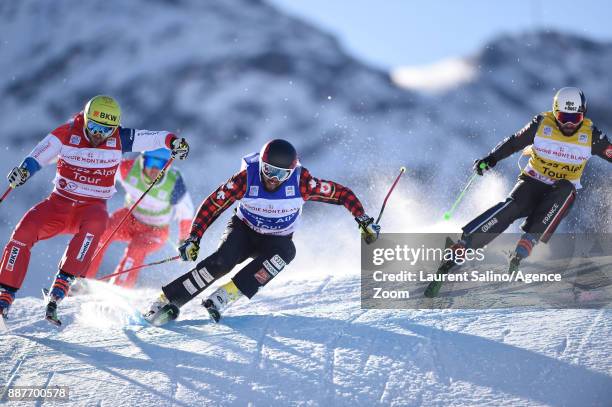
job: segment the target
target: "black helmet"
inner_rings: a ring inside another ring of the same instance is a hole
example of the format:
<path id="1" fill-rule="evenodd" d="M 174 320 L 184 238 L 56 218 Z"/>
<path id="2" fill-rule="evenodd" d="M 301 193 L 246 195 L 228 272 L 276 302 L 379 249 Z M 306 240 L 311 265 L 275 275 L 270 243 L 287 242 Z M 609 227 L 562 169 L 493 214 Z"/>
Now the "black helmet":
<path id="1" fill-rule="evenodd" d="M 260 151 L 259 162 L 261 172 L 265 178 L 270 179 L 275 178 L 282 183 L 289 178 L 298 164 L 298 159 L 296 150 L 288 141 L 280 139 L 275 139 L 265 144 Z"/>

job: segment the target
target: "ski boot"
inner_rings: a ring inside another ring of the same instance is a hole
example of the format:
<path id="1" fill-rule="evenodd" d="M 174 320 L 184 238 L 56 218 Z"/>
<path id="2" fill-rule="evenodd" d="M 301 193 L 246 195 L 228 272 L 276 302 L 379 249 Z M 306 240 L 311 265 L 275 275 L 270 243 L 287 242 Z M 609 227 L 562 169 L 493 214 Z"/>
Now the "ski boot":
<path id="1" fill-rule="evenodd" d="M 217 304 L 215 304 L 212 299 L 204 299 L 206 300 L 202 300 L 202 306 L 204 306 L 208 313 L 210 317 L 215 323 L 219 322 L 221 318 L 221 314 Z"/>
<path id="2" fill-rule="evenodd" d="M 519 268 L 520 262 L 523 258 L 516 253 L 514 253 L 510 258 L 508 272 L 508 274 L 512 274 L 516 272 Z"/>
<path id="3" fill-rule="evenodd" d="M 202 305 L 207 311 L 211 319 L 217 324 L 221 318 L 221 311 L 227 307 L 231 303 L 235 301 L 243 295 L 236 286 L 234 282 L 230 281 L 216 290 L 213 294 L 206 299 L 202 301 Z"/>
<path id="4" fill-rule="evenodd" d="M 432 298 L 436 297 L 440 290 L 442 286 L 443 282 L 441 281 L 431 281 L 427 287 L 424 293 L 425 297 Z M 437 270 L 436 275 L 440 275 L 447 274 L 453 267 L 457 265 L 452 259 L 447 261 L 443 262 Z"/>
<path id="5" fill-rule="evenodd" d="M 524 233 L 518 242 L 514 252 L 511 256 L 508 271 L 508 275 L 518 271 L 520 263 L 523 259 L 529 256 L 533 248 L 537 242 L 537 238 L 529 233 Z"/>
<path id="6" fill-rule="evenodd" d="M 443 281 L 431 281 L 428 285 L 423 295 L 428 298 L 432 298 L 436 297 L 442 287 Z M 436 276 L 448 274 L 453 267 L 457 265 L 454 259 L 448 260 L 442 262 L 436 272 Z M 451 248 L 454 252 L 460 249 L 465 249 L 465 244 L 461 241 L 454 243 L 451 239 L 447 237 L 445 244 L 445 249 Z"/>
<path id="7" fill-rule="evenodd" d="M 45 296 L 47 303 L 45 313 L 45 319 L 56 326 L 61 326 L 62 323 L 57 314 L 57 309 L 58 305 L 65 297 L 69 291 L 71 286 L 76 281 L 76 277 L 60 270 L 57 274 L 53 284 Z"/>
<path id="8" fill-rule="evenodd" d="M 142 316 L 146 321 L 155 326 L 160 326 L 174 320 L 179 316 L 180 310 L 178 306 L 169 301 L 163 292 L 162 292 L 156 300 L 151 305 L 148 311 Z"/>
<path id="9" fill-rule="evenodd" d="M 10 288 L 4 287 L 0 287 L 0 314 L 3 319 L 7 319 L 9 309 L 11 305 L 14 300 L 16 290 Z"/>
<path id="10" fill-rule="evenodd" d="M 57 326 L 61 326 L 62 324 L 61 320 L 58 318 L 57 313 L 57 302 L 53 300 L 50 300 L 47 304 L 46 308 L 45 315 L 46 320 L 53 324 Z"/>

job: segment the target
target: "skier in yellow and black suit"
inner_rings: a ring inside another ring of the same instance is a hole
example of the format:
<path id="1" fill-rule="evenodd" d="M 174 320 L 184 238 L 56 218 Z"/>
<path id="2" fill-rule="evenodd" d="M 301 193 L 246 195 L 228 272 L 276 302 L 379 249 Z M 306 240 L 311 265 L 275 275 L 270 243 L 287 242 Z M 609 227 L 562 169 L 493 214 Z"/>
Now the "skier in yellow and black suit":
<path id="1" fill-rule="evenodd" d="M 527 218 L 521 227 L 524 233 L 518 243 L 510 261 L 510 272 L 517 269 L 520 261 L 529 255 L 534 245 L 539 241 L 546 243 L 561 221 L 567 214 L 572 205 L 576 192 L 580 187 L 580 179 L 589 158 L 594 154 L 612 163 L 612 145 L 606 136 L 586 116 L 586 100 L 582 91 L 573 87 L 559 89 L 553 100 L 553 110 L 539 114 L 523 128 L 497 145 L 490 154 L 474 163 L 474 170 L 480 175 L 485 171 L 495 166 L 497 162 L 530 145 L 530 160 L 520 175 L 517 183 L 506 200 L 495 205 L 464 226 L 461 240 L 452 247 L 456 256 L 461 256 L 465 248 L 480 248 L 487 244 L 519 218 Z M 442 284 L 432 283 L 425 292 L 427 297 L 435 297 Z M 438 272 L 444 274 L 457 264 L 453 259 L 441 264 Z"/>

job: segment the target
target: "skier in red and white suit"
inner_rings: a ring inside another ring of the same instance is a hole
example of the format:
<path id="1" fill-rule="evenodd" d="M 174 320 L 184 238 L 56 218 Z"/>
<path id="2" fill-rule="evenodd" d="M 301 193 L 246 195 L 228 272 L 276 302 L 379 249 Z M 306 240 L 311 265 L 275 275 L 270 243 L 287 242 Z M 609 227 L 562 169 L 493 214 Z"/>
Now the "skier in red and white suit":
<path id="1" fill-rule="evenodd" d="M 65 296 L 74 280 L 85 273 L 100 239 L 106 228 L 108 220 L 106 202 L 115 192 L 115 175 L 124 152 L 150 150 L 165 147 L 172 150 L 177 157 L 183 159 L 187 156 L 188 146 L 185 140 L 165 131 L 139 130 L 119 127 L 120 109 L 115 100 L 107 96 L 96 96 L 87 103 L 83 112 L 78 113 L 68 122 L 55 129 L 44 138 L 25 159 L 20 166 L 13 169 L 8 177 L 12 187 L 23 185 L 29 177 L 42 167 L 57 158 L 57 171 L 54 181 L 54 188 L 50 196 L 29 210 L 20 221 L 5 248 L 0 266 L 0 312 L 5 316 L 17 290 L 21 287 L 27 271 L 32 246 L 40 240 L 48 239 L 60 234 L 74 234 L 59 264 L 59 270 L 50 291 L 47 318 L 52 322 L 59 324 L 56 312 L 57 305 Z"/>

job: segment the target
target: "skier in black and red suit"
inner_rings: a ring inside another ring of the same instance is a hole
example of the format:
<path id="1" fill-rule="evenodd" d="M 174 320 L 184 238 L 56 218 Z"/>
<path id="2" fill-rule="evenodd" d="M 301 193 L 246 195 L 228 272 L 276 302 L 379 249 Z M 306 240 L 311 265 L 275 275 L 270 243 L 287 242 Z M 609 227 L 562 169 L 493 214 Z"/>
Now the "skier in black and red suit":
<path id="1" fill-rule="evenodd" d="M 160 315 L 170 308 L 174 314 L 164 320 L 176 318 L 179 308 L 194 298 L 215 281 L 228 273 L 238 264 L 249 258 L 254 259 L 237 272 L 228 283 L 218 289 L 202 303 L 215 321 L 219 321 L 223 308 L 243 295 L 250 299 L 294 259 L 296 251 L 292 238 L 302 212 L 302 207 L 306 201 L 316 201 L 345 206 L 355 218 L 366 242 L 371 243 L 377 239 L 380 228 L 374 223 L 374 219 L 366 215 L 360 201 L 350 189 L 332 181 L 321 180 L 312 176 L 299 162 L 295 148 L 288 141 L 276 139 L 265 144 L 260 153 L 253 153 L 243 158 L 243 169 L 209 195 L 201 205 L 192 225 L 190 236 L 179 249 L 182 260 L 197 260 L 200 239 L 209 226 L 236 201 L 240 201 L 235 214 L 230 220 L 217 250 L 198 264 L 195 269 L 183 275 L 162 288 L 162 293 L 144 317 L 154 323 L 160 323 Z"/>

